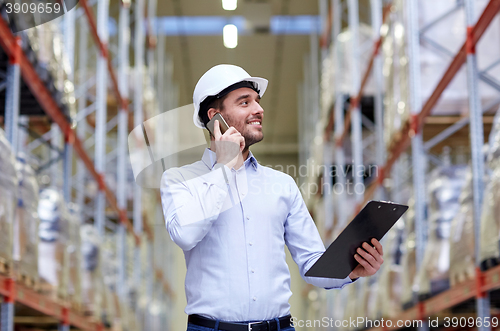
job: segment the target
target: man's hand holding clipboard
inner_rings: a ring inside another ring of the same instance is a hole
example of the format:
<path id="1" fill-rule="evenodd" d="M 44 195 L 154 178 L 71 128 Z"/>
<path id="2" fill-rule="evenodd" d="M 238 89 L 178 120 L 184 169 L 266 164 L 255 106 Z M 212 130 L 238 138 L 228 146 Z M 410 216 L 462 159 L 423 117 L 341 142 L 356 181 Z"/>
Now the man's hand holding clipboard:
<path id="1" fill-rule="evenodd" d="M 371 240 L 372 246 L 365 242 L 361 247 L 357 249 L 357 253 L 353 256 L 359 264 L 349 275 L 350 279 L 354 280 L 360 277 L 366 277 L 374 275 L 380 268 L 384 261 L 383 258 L 383 248 L 379 241 L 375 238 Z"/>
<path id="2" fill-rule="evenodd" d="M 383 248 L 379 241 L 400 218 L 407 210 L 408 206 L 401 205 L 388 202 L 376 201 L 370 201 L 342 232 L 310 269 L 305 274 L 305 276 L 343 279 L 348 276 L 353 280 L 357 278 L 370 276 L 376 273 L 380 268 L 383 262 Z"/>

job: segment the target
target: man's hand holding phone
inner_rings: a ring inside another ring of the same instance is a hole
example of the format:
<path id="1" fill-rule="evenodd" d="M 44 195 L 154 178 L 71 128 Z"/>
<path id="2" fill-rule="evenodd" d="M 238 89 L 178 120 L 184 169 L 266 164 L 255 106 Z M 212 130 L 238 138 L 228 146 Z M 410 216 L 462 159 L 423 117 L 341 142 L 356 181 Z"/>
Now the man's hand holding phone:
<path id="1" fill-rule="evenodd" d="M 219 122 L 218 120 L 215 120 L 214 128 L 215 148 L 217 163 L 221 163 L 224 164 L 230 168 L 232 168 L 236 165 L 238 161 L 238 157 L 242 156 L 242 152 L 245 146 L 245 141 L 243 136 L 235 128 L 231 126 L 223 135 L 221 132 Z"/>

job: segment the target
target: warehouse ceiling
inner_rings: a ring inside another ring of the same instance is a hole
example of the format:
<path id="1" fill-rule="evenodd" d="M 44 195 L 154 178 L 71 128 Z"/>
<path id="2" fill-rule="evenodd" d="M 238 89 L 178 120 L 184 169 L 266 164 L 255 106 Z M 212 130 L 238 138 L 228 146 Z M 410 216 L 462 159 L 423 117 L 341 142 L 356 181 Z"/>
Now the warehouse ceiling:
<path id="1" fill-rule="evenodd" d="M 217 64 L 226 63 L 238 65 L 247 70 L 252 75 L 266 78 L 271 82 L 262 102 L 265 113 L 263 124 L 265 139 L 252 150 L 265 154 L 298 154 L 297 93 L 298 85 L 303 79 L 303 61 L 310 48 L 310 39 L 308 35 L 274 35 L 265 30 L 239 36 L 238 46 L 234 49 L 224 48 L 222 35 L 188 35 L 166 36 L 167 52 L 173 56 L 174 70 L 174 81 L 179 85 L 181 106 L 192 102 L 192 92 L 197 81 L 205 71 Z M 244 16 L 247 22 L 258 21 L 259 17 L 307 15 L 318 15 L 318 1 L 290 0 L 271 0 L 267 1 L 239 0 L 236 11 L 223 11 L 221 0 L 168 0 L 158 2 L 157 16 L 212 16 L 225 17 Z"/>

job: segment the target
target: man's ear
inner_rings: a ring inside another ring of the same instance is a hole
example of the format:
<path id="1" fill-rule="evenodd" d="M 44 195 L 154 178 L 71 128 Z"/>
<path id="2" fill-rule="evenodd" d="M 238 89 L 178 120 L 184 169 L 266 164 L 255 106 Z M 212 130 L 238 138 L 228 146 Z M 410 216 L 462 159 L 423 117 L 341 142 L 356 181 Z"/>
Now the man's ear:
<path id="1" fill-rule="evenodd" d="M 211 120 L 215 115 L 217 112 L 218 111 L 214 108 L 210 108 L 207 113 L 209 120 Z"/>

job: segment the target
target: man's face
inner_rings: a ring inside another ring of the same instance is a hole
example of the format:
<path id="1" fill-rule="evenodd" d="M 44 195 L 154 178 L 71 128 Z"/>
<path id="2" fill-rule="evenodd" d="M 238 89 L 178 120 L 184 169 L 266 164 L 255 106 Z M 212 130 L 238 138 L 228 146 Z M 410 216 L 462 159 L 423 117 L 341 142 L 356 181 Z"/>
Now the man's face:
<path id="1" fill-rule="evenodd" d="M 232 126 L 241 133 L 245 140 L 245 149 L 258 142 L 263 139 L 262 121 L 264 116 L 263 114 L 264 110 L 260 105 L 260 97 L 258 93 L 249 88 L 240 88 L 229 93 L 223 103 L 224 106 L 221 114 L 224 118 L 229 126 Z"/>

